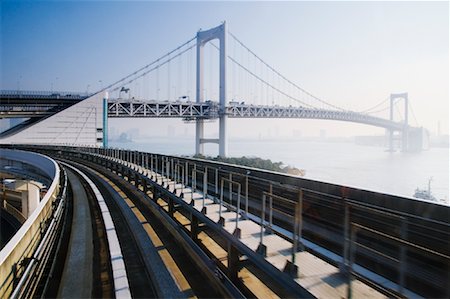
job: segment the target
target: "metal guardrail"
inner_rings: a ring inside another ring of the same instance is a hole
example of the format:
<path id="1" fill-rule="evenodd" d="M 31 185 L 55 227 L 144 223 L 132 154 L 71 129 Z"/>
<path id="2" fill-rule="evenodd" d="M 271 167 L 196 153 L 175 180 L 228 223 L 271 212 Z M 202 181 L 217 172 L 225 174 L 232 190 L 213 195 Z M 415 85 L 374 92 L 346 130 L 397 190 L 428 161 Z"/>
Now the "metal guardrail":
<path id="1" fill-rule="evenodd" d="M 185 175 L 183 185 L 204 193 L 204 199 L 208 195 L 223 204 L 237 211 L 236 228 L 235 232 L 238 231 L 240 215 L 248 215 L 249 205 L 248 199 L 249 195 L 248 188 L 257 185 L 265 186 L 260 203 L 260 209 L 266 209 L 263 205 L 269 200 L 269 206 L 266 211 L 261 211 L 260 222 L 264 228 L 269 229 L 274 228 L 274 222 L 284 221 L 292 224 L 291 234 L 283 236 L 292 241 L 292 249 L 291 264 L 295 263 L 295 253 L 304 246 L 301 242 L 303 227 L 303 202 L 311 203 L 314 197 L 314 203 L 326 206 L 336 204 L 336 202 L 343 203 L 346 208 L 342 211 L 343 227 L 340 237 L 342 248 L 342 265 L 341 270 L 350 278 L 355 275 L 360 277 L 364 275 L 348 265 L 355 263 L 356 256 L 369 255 L 363 251 L 359 251 L 355 246 L 354 239 L 351 235 L 351 228 L 355 223 L 362 226 L 364 222 L 358 224 L 358 220 L 362 213 L 369 213 L 373 215 L 379 215 L 383 219 L 390 218 L 395 220 L 394 226 L 399 235 L 387 235 L 403 241 L 397 244 L 401 256 L 397 264 L 391 264 L 400 273 L 398 281 L 392 281 L 397 285 L 397 289 L 391 290 L 397 294 L 404 295 L 406 272 L 406 261 L 407 249 L 403 246 L 404 242 L 408 242 L 407 229 L 407 221 L 413 221 L 417 219 L 429 221 L 450 228 L 449 223 L 438 222 L 418 216 L 386 209 L 366 203 L 305 188 L 288 185 L 280 186 L 277 182 L 254 176 L 249 173 L 245 174 L 223 169 L 220 165 L 215 166 L 207 165 L 189 159 L 166 156 L 162 155 L 141 153 L 136 151 L 126 151 L 122 156 L 125 161 L 148 168 L 152 171 L 161 173 L 161 180 L 166 177 L 177 181 L 177 175 L 174 165 L 184 165 Z M 115 149 L 100 149 L 90 148 L 85 150 L 98 155 L 119 158 L 121 150 Z M 275 198 L 278 203 L 282 202 L 293 207 L 286 214 L 286 209 L 281 210 L 273 205 Z M 280 190 L 280 188 L 299 197 L 276 195 L 274 189 Z M 224 192 L 224 186 L 230 184 L 228 192 Z M 247 199 L 244 203 L 240 201 L 241 195 Z M 348 294 L 351 298 L 351 283 Z M 224 200 L 225 194 L 228 194 L 228 200 Z M 267 222 L 265 217 L 268 213 L 269 218 Z M 264 253 L 264 249 L 259 249 L 260 253 Z M 265 233 L 261 231 L 262 239 Z M 364 279 L 371 280 L 370 276 Z M 329 238 L 325 234 L 324 239 Z"/>
<path id="2" fill-rule="evenodd" d="M 0 90 L 0 98 L 8 98 L 12 97 L 25 98 L 31 98 L 35 99 L 42 98 L 55 98 L 55 99 L 59 98 L 64 99 L 62 98 L 73 99 L 84 99 L 92 95 L 92 94 L 85 92 L 58 91 L 39 91 L 17 90 Z"/>
<path id="3" fill-rule="evenodd" d="M 361 246 L 357 246 L 348 240 L 356 240 L 351 235 L 352 222 L 377 231 L 383 230 L 388 235 L 419 246 L 433 250 L 446 256 L 448 248 L 441 247 L 448 243 L 450 224 L 444 221 L 406 212 L 407 209 L 399 211 L 357 200 L 346 195 L 347 191 L 343 190 L 341 197 L 328 192 L 331 185 L 324 184 L 324 189 L 314 190 L 302 186 L 301 180 L 289 176 L 242 167 L 189 158 L 170 156 L 109 148 L 45 147 L 52 151 L 62 150 L 65 154 L 77 157 L 94 157 L 113 163 L 119 163 L 136 170 L 138 165 L 151 171 L 151 179 L 161 184 L 166 183 L 171 179 L 181 184 L 180 188 L 188 187 L 205 193 L 207 197 L 219 203 L 221 195 L 223 204 L 239 212 L 243 217 L 253 215 L 252 219 L 258 223 L 262 221 L 264 228 L 273 230 L 295 244 L 302 245 L 294 239 L 300 240 L 313 234 L 337 246 L 332 252 L 342 255 L 342 260 L 337 260 L 341 265 L 341 271 L 349 277 L 356 275 L 360 277 L 366 275 L 355 268 L 350 269 L 349 265 L 361 262 L 361 258 L 371 258 L 376 261 L 375 257 L 363 249 L 369 240 L 360 234 Z M 409 247 L 400 242 L 395 247 L 407 257 L 405 264 L 389 262 L 382 264 L 397 271 L 407 270 L 417 266 L 416 261 L 410 257 Z M 399 279 L 389 278 L 396 288 L 392 289 L 392 294 L 401 295 L 409 278 L 418 274 L 404 271 L 409 276 Z M 317 223 L 311 207 L 320 208 L 324 215 L 330 215 L 336 219 L 320 218 Z M 230 181 L 240 185 L 242 189 L 225 192 L 221 187 L 229 184 Z M 430 230 L 442 239 L 430 241 L 420 234 Z M 262 203 L 267 203 L 269 199 L 269 208 L 261 215 Z M 382 252 L 378 246 L 388 245 L 383 241 L 374 243 L 375 249 Z M 446 268 L 443 264 L 444 269 L 438 268 L 429 269 L 435 275 Z M 290 200 L 292 204 L 279 205 L 285 201 L 279 198 Z M 238 202 L 237 198 L 238 194 L 247 200 Z M 436 256 L 448 263 L 444 256 Z M 370 281 L 372 277 L 365 276 L 366 281 Z M 421 280 L 426 277 L 416 276 Z M 267 200 L 262 200 L 264 194 Z M 421 257 L 428 259 L 427 255 Z M 402 199 L 393 198 L 398 201 Z"/>

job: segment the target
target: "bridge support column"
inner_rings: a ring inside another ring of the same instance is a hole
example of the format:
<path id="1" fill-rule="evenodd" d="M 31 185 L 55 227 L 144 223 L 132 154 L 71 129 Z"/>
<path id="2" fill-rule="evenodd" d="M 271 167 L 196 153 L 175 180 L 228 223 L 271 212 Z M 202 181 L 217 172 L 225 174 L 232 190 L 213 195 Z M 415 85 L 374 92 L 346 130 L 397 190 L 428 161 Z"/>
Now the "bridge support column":
<path id="1" fill-rule="evenodd" d="M 393 152 L 394 150 L 394 131 L 390 129 L 388 129 L 388 150 L 389 152 Z"/>
<path id="2" fill-rule="evenodd" d="M 403 128 L 401 132 L 402 142 L 402 151 L 404 152 L 408 151 L 408 127 L 409 129 L 408 120 L 408 93 L 401 93 L 399 94 L 391 94 L 390 97 L 390 120 L 394 122 L 394 109 L 395 101 L 398 99 L 403 99 L 404 101 L 404 124 Z M 389 151 L 394 151 L 394 132 L 391 128 L 391 130 L 389 130 Z"/>
<path id="3" fill-rule="evenodd" d="M 227 33 L 226 24 L 224 21 L 220 26 L 204 31 L 197 32 L 197 48 L 196 81 L 196 100 L 198 103 L 206 101 L 203 97 L 203 48 L 206 43 L 214 39 L 219 39 L 220 43 L 220 51 L 219 55 L 220 59 L 219 90 L 219 156 L 224 157 L 227 155 L 227 139 L 226 128 L 227 116 L 225 115 L 226 97 L 226 62 L 227 58 L 226 43 L 226 37 Z M 203 120 L 196 120 L 196 155 L 204 154 L 204 150 L 203 143 L 207 142 L 203 133 L 204 124 Z"/>
<path id="4" fill-rule="evenodd" d="M 222 115 L 219 120 L 219 156 L 221 157 L 225 157 L 228 155 L 228 151 L 227 146 L 228 148 L 227 139 L 227 127 L 226 129 L 227 123 L 227 117 L 226 115 Z"/>
<path id="5" fill-rule="evenodd" d="M 102 127 L 103 125 L 102 132 L 103 134 L 102 139 L 103 143 L 103 147 L 106 148 L 108 147 L 108 100 L 109 96 L 108 92 L 105 92 L 105 95 L 103 99 L 103 122 Z"/>
<path id="6" fill-rule="evenodd" d="M 195 154 L 198 155 L 203 155 L 204 153 L 204 146 L 202 142 L 202 140 L 204 137 L 204 121 L 202 120 L 196 120 L 196 128 L 195 147 Z"/>

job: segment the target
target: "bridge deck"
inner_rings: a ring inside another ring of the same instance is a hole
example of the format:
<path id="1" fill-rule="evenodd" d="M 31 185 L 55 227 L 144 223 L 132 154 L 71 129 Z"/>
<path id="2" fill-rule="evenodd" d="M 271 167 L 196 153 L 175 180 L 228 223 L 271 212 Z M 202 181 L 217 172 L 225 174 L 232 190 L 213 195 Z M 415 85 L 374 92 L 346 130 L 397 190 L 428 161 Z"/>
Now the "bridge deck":
<path id="1" fill-rule="evenodd" d="M 295 254 L 296 258 L 295 265 L 297 265 L 299 270 L 299 276 L 294 280 L 300 285 L 305 288 L 315 296 L 319 298 L 346 298 L 348 290 L 347 276 L 342 274 L 339 269 L 314 255 L 306 251 L 300 251 Z M 148 177 L 154 179 L 159 185 L 163 185 L 170 191 L 182 196 L 184 201 L 192 204 L 197 210 L 201 211 L 203 207 L 203 194 L 200 192 L 194 192 L 189 188 L 175 182 L 157 173 L 153 172 L 138 165 L 112 158 L 116 162 L 123 163 L 129 167 L 134 168 Z M 277 268 L 282 272 L 287 262 L 291 258 L 292 246 L 292 242 L 288 241 L 277 234 L 266 232 L 264 238 L 264 245 L 267 246 L 267 255 L 266 260 Z M 212 197 L 205 198 L 206 216 L 215 222 L 219 222 L 219 209 L 222 208 L 222 216 L 225 220 L 224 225 L 224 229 L 231 233 L 235 232 L 236 224 L 236 212 L 229 209 L 224 205 L 220 206 Z M 241 231 L 240 241 L 254 251 L 256 251 L 259 244 L 261 227 L 258 223 L 239 215 L 239 228 Z M 368 285 L 358 280 L 354 279 L 351 284 L 352 295 L 356 298 L 386 298 L 386 296 Z M 224 254 L 223 249 L 219 247 L 215 248 L 209 239 L 205 240 L 199 239 L 214 252 L 217 258 L 221 259 Z M 269 295 L 270 289 L 259 290 Z M 262 286 L 255 286 L 259 288 Z"/>

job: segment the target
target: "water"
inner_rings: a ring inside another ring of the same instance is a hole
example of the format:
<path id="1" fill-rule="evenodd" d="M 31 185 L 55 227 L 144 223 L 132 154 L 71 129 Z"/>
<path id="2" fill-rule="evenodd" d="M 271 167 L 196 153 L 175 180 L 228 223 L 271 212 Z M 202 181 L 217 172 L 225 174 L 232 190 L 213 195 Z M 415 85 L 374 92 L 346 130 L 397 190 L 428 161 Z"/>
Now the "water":
<path id="1" fill-rule="evenodd" d="M 412 197 L 416 188 L 426 189 L 430 177 L 433 177 L 431 185 L 432 193 L 436 198 L 449 202 L 449 148 L 435 148 L 419 153 L 390 153 L 379 147 L 362 146 L 351 143 L 320 142 L 291 140 L 254 140 L 232 139 L 229 142 L 229 156 L 255 156 L 282 162 L 306 170 L 305 178 L 350 186 L 380 192 L 408 197 Z M 110 146 L 173 155 L 192 155 L 194 150 L 194 143 L 193 138 L 153 138 L 146 140 L 141 140 L 131 143 L 124 143 L 110 142 Z M 205 145 L 205 151 L 207 155 L 217 155 L 217 145 Z"/>

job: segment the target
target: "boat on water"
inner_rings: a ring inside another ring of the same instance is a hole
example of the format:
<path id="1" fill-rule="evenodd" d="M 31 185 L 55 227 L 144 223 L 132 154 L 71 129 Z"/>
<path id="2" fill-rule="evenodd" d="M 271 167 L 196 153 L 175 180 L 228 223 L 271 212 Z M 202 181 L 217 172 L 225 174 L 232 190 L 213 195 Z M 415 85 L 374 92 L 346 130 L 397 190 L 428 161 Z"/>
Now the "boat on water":
<path id="1" fill-rule="evenodd" d="M 431 190 L 431 185 L 432 177 L 430 177 L 428 183 L 428 189 L 422 189 L 416 188 L 415 192 L 413 196 L 413 197 L 437 202 L 438 200 L 432 195 Z"/>

